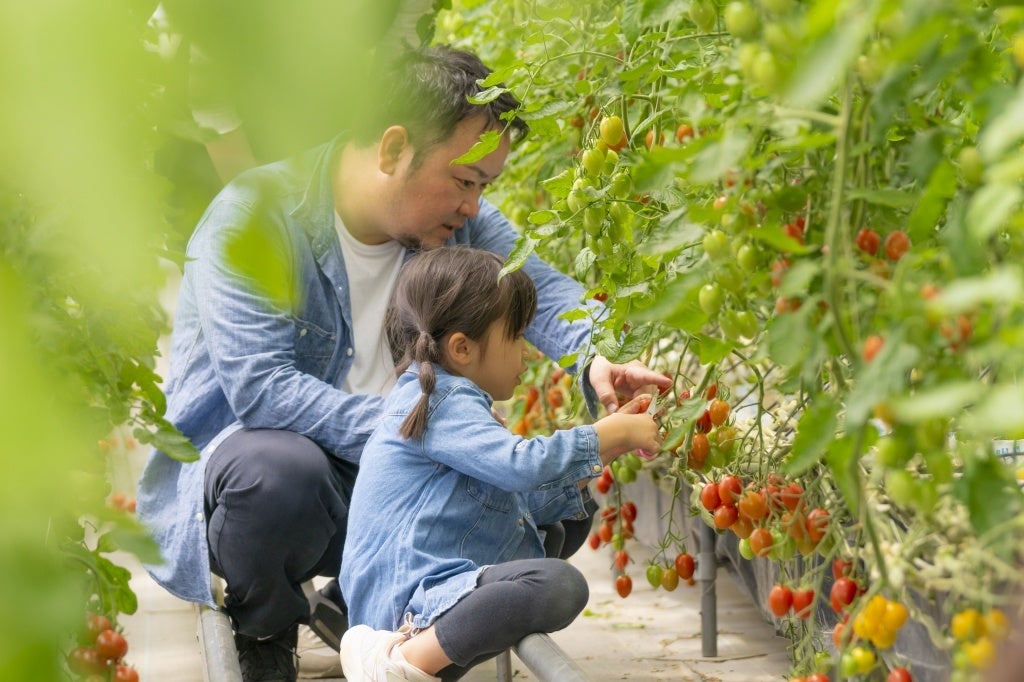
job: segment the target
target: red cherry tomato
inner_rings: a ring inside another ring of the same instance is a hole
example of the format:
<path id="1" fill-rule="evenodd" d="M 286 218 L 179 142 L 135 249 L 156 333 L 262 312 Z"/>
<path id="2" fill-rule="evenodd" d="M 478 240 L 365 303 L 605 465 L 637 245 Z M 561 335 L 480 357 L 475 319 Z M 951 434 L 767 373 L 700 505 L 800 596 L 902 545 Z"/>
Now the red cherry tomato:
<path id="1" fill-rule="evenodd" d="M 812 606 L 815 594 L 814 590 L 809 588 L 798 589 L 793 591 L 793 599 L 792 608 L 795 614 L 802 619 L 808 619 L 812 612 Z"/>
<path id="2" fill-rule="evenodd" d="M 616 578 L 615 587 L 617 592 L 621 598 L 626 598 L 631 593 L 632 587 L 632 581 L 629 575 L 621 575 Z"/>
<path id="3" fill-rule="evenodd" d="M 777 617 L 782 617 L 786 615 L 792 606 L 793 600 L 793 594 L 791 588 L 777 583 L 770 591 L 768 599 L 769 610 Z"/>
<path id="4" fill-rule="evenodd" d="M 913 682 L 913 678 L 909 670 L 903 667 L 896 667 L 891 670 L 887 678 L 887 682 Z"/>
<path id="5" fill-rule="evenodd" d="M 695 562 L 693 556 L 685 552 L 677 555 L 674 562 L 677 573 L 680 578 L 684 580 L 689 580 L 693 576 L 695 568 Z"/>

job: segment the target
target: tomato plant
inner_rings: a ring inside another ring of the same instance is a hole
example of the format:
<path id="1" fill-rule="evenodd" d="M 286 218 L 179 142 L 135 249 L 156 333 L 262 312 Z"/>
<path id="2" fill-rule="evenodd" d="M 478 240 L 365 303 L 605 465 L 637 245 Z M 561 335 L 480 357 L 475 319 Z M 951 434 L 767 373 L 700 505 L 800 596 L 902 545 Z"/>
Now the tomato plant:
<path id="1" fill-rule="evenodd" d="M 1013 524 L 1024 508 L 1014 469 L 994 454 L 993 439 L 1024 439 L 1023 357 L 1013 340 L 1024 332 L 1024 222 L 1020 146 L 1022 12 L 993 3 L 899 1 L 852 6 L 823 1 L 695 2 L 683 13 L 653 11 L 651 3 L 486 3 L 451 7 L 475 18 L 440 38 L 479 49 L 523 101 L 532 134 L 516 147 L 497 190 L 506 213 L 522 215 L 522 236 L 509 260 L 514 268 L 535 252 L 579 278 L 588 292 L 608 292 L 604 307 L 577 313 L 598 321 L 591 348 L 616 360 L 638 359 L 673 376 L 675 400 L 660 401 L 668 448 L 643 468 L 672 492 L 674 506 L 713 526 L 742 550 L 827 596 L 829 566 L 838 559 L 834 603 L 850 622 L 833 629 L 836 643 L 853 636 L 857 615 L 882 593 L 890 604 L 911 605 L 910 593 L 945 593 L 939 613 L 911 608 L 907 619 L 920 621 L 934 645 L 970 665 L 987 660 L 987 643 L 950 636 L 950 618 L 966 607 L 989 611 L 1018 586 L 1005 584 L 1003 566 L 1019 564 L 1021 543 Z M 618 116 L 627 141 L 614 160 L 615 185 L 605 166 L 595 178 L 582 166 L 582 154 L 605 143 L 601 122 Z M 790 630 L 797 672 L 808 671 L 829 627 L 809 617 Z M 580 197 L 623 215 L 611 237 L 606 223 L 585 225 Z M 757 525 L 773 532 L 769 556 L 755 557 L 749 546 Z M 672 527 L 659 542 L 659 551 L 672 553 L 685 539 Z M 887 643 L 898 627 L 876 627 L 871 646 Z M 764 490 L 764 513 L 749 491 Z M 716 391 L 730 408 L 723 418 Z M 734 475 L 742 487 L 721 486 Z"/>

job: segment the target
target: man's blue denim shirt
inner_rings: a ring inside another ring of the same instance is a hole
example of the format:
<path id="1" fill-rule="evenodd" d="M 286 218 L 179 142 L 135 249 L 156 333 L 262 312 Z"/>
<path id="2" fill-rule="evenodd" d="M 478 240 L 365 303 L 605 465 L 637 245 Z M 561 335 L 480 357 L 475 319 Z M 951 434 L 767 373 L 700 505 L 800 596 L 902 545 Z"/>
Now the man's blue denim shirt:
<path id="1" fill-rule="evenodd" d="M 344 137 L 295 158 L 249 170 L 225 187 L 211 203 L 189 241 L 171 341 L 170 367 L 165 388 L 168 402 L 166 416 L 201 451 L 199 462 L 181 463 L 158 451 L 152 451 L 138 486 L 138 513 L 161 548 L 163 564 L 146 566 L 155 580 L 173 594 L 188 601 L 213 604 L 203 501 L 205 464 L 219 443 L 238 428 L 289 430 L 309 437 L 331 455 L 358 464 L 365 443 L 381 417 L 382 397 L 348 394 L 338 389 L 351 366 L 354 352 L 350 300 L 360 292 L 350 291 L 335 226 L 332 175 Z M 524 267 L 538 285 L 538 313 L 525 336 L 547 356 L 556 360 L 568 354 L 587 351 L 591 328 L 589 319 L 569 323 L 558 316 L 581 305 L 583 287 L 531 255 Z M 276 280 L 290 288 L 293 303 L 275 302 L 256 279 L 238 272 L 224 251 L 240 234 L 251 240 L 256 225 L 265 250 L 283 266 Z M 481 198 L 479 211 L 448 243 L 473 245 L 508 257 L 519 235 L 497 208 Z M 589 405 L 594 406 L 594 392 L 583 382 Z"/>
<path id="2" fill-rule="evenodd" d="M 546 556 L 539 527 L 566 519 L 585 519 L 589 493 L 582 494 L 577 482 L 597 476 L 603 470 L 594 426 L 584 425 L 529 439 L 513 434 L 491 415 L 491 397 L 471 380 L 438 370 L 435 390 L 430 398 L 427 427 L 421 439 L 403 439 L 399 427 L 422 396 L 417 364 L 402 374 L 385 404 L 383 419 L 367 443 L 353 493 L 340 584 L 348 606 L 349 625 L 365 624 L 377 630 L 397 631 L 408 612 L 415 628 L 426 628 L 476 586 L 478 575 L 488 565 Z"/>

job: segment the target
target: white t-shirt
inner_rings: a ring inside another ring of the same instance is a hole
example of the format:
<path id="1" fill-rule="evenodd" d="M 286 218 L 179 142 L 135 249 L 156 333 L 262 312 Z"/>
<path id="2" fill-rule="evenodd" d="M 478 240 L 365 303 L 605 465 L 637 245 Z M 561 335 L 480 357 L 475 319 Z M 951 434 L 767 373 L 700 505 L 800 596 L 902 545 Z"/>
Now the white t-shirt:
<path id="1" fill-rule="evenodd" d="M 384 314 L 402 264 L 405 250 L 398 242 L 392 241 L 377 245 L 367 245 L 355 239 L 344 225 L 339 215 L 335 212 L 335 226 L 339 237 L 348 277 L 355 349 L 352 368 L 340 388 L 346 392 L 385 395 L 395 383 L 394 366 L 383 328 Z"/>

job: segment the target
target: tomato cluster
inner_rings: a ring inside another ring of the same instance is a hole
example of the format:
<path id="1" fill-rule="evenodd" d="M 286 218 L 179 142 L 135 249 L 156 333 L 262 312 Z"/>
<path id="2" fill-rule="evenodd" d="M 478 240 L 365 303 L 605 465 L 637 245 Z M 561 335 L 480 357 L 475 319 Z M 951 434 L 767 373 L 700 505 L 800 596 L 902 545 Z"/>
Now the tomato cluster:
<path id="1" fill-rule="evenodd" d="M 995 608 L 982 612 L 972 607 L 968 607 L 957 612 L 951 618 L 949 632 L 955 642 L 953 657 L 954 666 L 959 671 L 984 671 L 990 669 L 995 660 L 998 646 L 1008 637 L 1010 630 L 1008 618 L 1001 609 Z"/>
<path id="2" fill-rule="evenodd" d="M 115 682 L 138 682 L 139 676 L 134 668 L 125 664 L 123 660 L 128 651 L 128 643 L 122 633 L 115 628 L 111 620 L 105 616 L 93 613 L 87 613 L 85 623 L 79 637 L 79 645 L 69 651 L 65 657 L 69 670 L 80 679 L 89 682 L 101 682 L 111 680 Z"/>
<path id="3" fill-rule="evenodd" d="M 535 383 L 529 383 L 520 396 L 514 401 L 509 427 L 513 433 L 526 437 L 542 432 L 549 432 L 557 427 L 561 409 L 566 404 L 571 388 L 572 377 L 558 366 L 550 370 Z"/>

